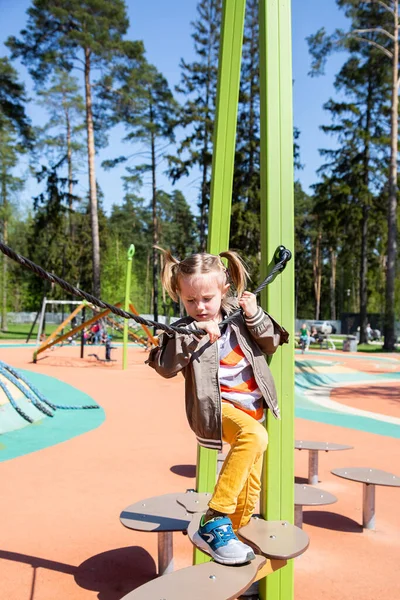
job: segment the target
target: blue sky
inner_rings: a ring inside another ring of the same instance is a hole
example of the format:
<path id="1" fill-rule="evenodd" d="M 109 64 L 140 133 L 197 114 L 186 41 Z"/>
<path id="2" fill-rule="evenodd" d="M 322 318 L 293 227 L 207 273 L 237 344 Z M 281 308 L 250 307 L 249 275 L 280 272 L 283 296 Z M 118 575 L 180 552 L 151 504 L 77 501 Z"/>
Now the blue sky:
<path id="1" fill-rule="evenodd" d="M 328 120 L 321 106 L 334 94 L 333 79 L 344 59 L 344 55 L 336 55 L 329 60 L 325 76 L 312 79 L 309 75 L 310 63 L 306 37 L 324 25 L 330 32 L 337 27 L 346 27 L 344 16 L 337 7 L 335 0 L 292 0 L 292 23 L 294 124 L 301 130 L 300 143 L 301 161 L 305 168 L 296 174 L 306 191 L 317 179 L 316 171 L 321 163 L 318 149 L 334 144 L 318 128 Z M 168 80 L 171 88 L 179 82 L 180 76 L 179 64 L 181 57 L 190 62 L 194 57 L 191 22 L 197 18 L 196 0 L 126 0 L 130 21 L 129 39 L 143 39 L 148 58 Z M 112 204 L 121 202 L 123 195 L 121 176 L 123 169 L 104 172 L 100 167 L 101 161 L 128 151 L 120 145 L 121 130 L 111 133 L 109 146 L 101 151 L 97 159 L 97 177 L 105 196 L 104 205 L 108 213 Z M 1 25 L 0 30 L 1 56 L 10 54 L 3 43 L 9 35 L 18 35 L 26 23 L 26 11 L 31 4 L 30 0 L 0 0 Z M 177 183 L 176 188 L 181 189 L 193 206 L 196 202 L 198 185 L 196 175 L 192 176 Z M 38 191 L 34 180 L 30 179 L 22 195 L 23 204 L 31 205 L 31 197 Z M 28 111 L 35 125 L 42 125 L 45 121 L 45 112 L 32 104 Z M 19 71 L 29 90 L 33 90 L 30 78 L 23 67 L 18 66 Z M 87 188 L 86 177 L 83 172 L 80 179 L 80 193 L 84 193 Z M 161 175 L 160 183 L 168 192 L 172 189 L 170 183 Z M 145 187 L 140 191 L 143 196 L 150 197 L 150 189 Z M 26 168 L 26 163 L 20 167 Z"/>

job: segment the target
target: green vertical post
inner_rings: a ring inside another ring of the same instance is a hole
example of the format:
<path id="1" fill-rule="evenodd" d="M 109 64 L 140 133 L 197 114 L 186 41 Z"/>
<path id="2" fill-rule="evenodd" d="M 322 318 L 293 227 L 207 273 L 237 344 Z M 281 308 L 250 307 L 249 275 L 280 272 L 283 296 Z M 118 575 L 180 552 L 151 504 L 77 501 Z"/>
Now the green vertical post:
<path id="1" fill-rule="evenodd" d="M 124 310 L 129 312 L 131 282 L 132 262 L 135 250 L 135 246 L 131 244 L 128 250 L 127 257 L 127 267 L 126 280 L 125 299 Z M 128 319 L 124 319 L 123 340 L 123 362 L 122 366 L 123 370 L 127 369 L 127 355 L 128 333 Z"/>
<path id="2" fill-rule="evenodd" d="M 216 115 L 214 135 L 211 196 L 209 215 L 208 252 L 216 254 L 229 248 L 229 240 L 233 178 L 240 76 L 245 8 L 246 0 L 224 0 L 222 10 L 221 42 L 220 43 Z M 198 446 L 196 488 L 198 492 L 212 492 L 215 486 L 217 457 L 217 452 L 203 448 Z M 194 564 L 205 562 L 210 559 L 199 551 L 194 550 Z"/>
<path id="3" fill-rule="evenodd" d="M 267 265 L 272 261 L 275 250 L 281 244 L 293 251 L 294 244 L 292 87 L 290 7 L 290 0 L 260 0 L 260 112 L 261 116 L 260 131 L 261 163 L 261 227 L 262 273 L 267 272 Z M 264 467 L 261 512 L 267 520 L 286 520 L 293 523 L 294 514 L 294 343 L 293 339 L 294 325 L 294 263 L 292 259 L 283 273 L 262 295 L 262 305 L 292 334 L 289 344 L 281 347 L 273 357 L 270 365 L 276 384 L 281 412 L 281 421 L 268 417 L 269 444 Z M 294 594 L 293 577 L 293 561 L 289 561 L 287 566 L 270 575 L 260 582 L 260 598 L 271 600 L 291 600 Z"/>

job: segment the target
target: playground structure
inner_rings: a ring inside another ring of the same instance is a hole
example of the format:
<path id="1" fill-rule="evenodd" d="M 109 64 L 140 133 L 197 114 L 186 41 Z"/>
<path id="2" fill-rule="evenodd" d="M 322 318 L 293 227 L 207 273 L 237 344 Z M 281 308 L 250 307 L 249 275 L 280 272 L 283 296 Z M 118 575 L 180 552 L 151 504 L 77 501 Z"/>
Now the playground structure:
<path id="1" fill-rule="evenodd" d="M 121 523 L 127 528 L 139 531 L 156 532 L 158 536 L 158 574 L 164 576 L 135 590 L 126 596 L 125 600 L 140 600 L 146 598 L 176 597 L 202 599 L 207 591 L 207 596 L 217 600 L 235 598 L 252 584 L 286 566 L 288 561 L 303 553 L 309 545 L 308 535 L 299 528 L 292 525 L 285 521 L 265 521 L 254 516 L 249 524 L 239 530 L 238 534 L 245 542 L 253 547 L 257 554 L 255 562 L 237 567 L 224 567 L 215 563 L 208 569 L 204 569 L 205 565 L 196 565 L 184 570 L 174 571 L 173 556 L 173 532 L 186 532 L 192 543 L 194 534 L 198 529 L 200 517 L 206 510 L 211 494 L 207 493 L 200 494 L 188 489 L 187 493 L 169 494 L 143 500 L 127 507 L 120 515 Z M 209 589 L 210 580 L 219 580 Z"/>
<path id="2" fill-rule="evenodd" d="M 36 363 L 39 355 L 49 349 L 59 344 L 68 343 L 75 338 L 81 333 L 81 358 L 83 358 L 83 348 L 85 344 L 84 337 L 84 332 L 89 329 L 96 323 L 103 322 L 120 332 L 124 332 L 124 325 L 119 322 L 116 317 L 110 317 L 111 310 L 107 309 L 101 312 L 96 306 L 88 302 L 73 302 L 78 305 L 50 335 L 45 339 L 33 353 L 33 362 Z M 131 329 L 127 329 L 127 334 L 131 339 L 147 348 L 149 344 L 157 345 L 157 340 L 146 325 L 140 324 L 148 337 L 145 339 L 140 337 Z M 82 323 L 71 328 L 65 333 L 62 332 L 77 318 L 80 313 L 82 313 Z M 107 339 L 105 343 L 106 349 L 106 361 L 111 360 L 110 355 L 111 347 Z M 93 313 L 92 317 L 85 319 L 85 313 L 86 309 L 90 309 Z M 129 308 L 133 314 L 139 315 L 132 303 L 129 303 Z M 122 304 L 121 302 L 115 305 L 118 309 Z M 46 299 L 42 305 L 46 307 Z M 71 304 L 70 302 L 65 302 Z"/>
<path id="3" fill-rule="evenodd" d="M 259 7 L 260 37 L 260 92 L 261 233 L 261 272 L 267 272 L 267 265 L 273 264 L 276 248 L 281 245 L 293 248 L 293 158 L 291 89 L 290 4 L 282 0 L 271 2 L 260 0 Z M 246 0 L 223 0 L 216 117 L 214 133 L 211 194 L 209 216 L 208 253 L 217 254 L 229 247 L 229 233 L 242 45 Z M 292 339 L 289 345 L 281 348 L 270 363 L 282 409 L 282 421 L 267 420 L 269 446 L 265 461 L 263 487 L 260 506 L 262 518 L 269 522 L 294 523 L 294 467 L 293 450 L 294 428 L 294 376 L 293 372 L 294 344 Z M 272 293 L 263 293 L 261 305 L 293 332 L 294 274 L 292 265 L 279 280 Z M 262 599 L 277 600 L 289 600 L 293 598 L 293 561 L 289 561 L 281 568 L 270 572 L 260 580 L 258 593 Z M 214 489 L 217 466 L 217 452 L 198 446 L 196 493 L 211 493 Z M 194 590 L 198 585 L 205 591 L 197 576 L 195 568 L 210 559 L 195 548 L 193 574 L 188 577 Z M 167 575 L 169 583 L 177 591 L 182 575 L 178 572 Z M 162 577 L 159 586 L 151 590 L 154 598 L 167 597 Z M 136 590 L 125 598 L 131 600 L 149 597 L 144 590 Z M 223 585 L 218 598 L 236 598 L 239 591 L 230 596 Z M 166 543 L 161 553 L 167 552 L 170 544 Z"/>

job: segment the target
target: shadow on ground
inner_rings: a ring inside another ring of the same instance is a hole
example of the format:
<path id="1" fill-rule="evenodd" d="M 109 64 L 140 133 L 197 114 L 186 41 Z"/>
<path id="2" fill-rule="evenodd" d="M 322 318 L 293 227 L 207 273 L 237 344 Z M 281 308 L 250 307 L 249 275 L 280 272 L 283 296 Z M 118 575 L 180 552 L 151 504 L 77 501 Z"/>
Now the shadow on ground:
<path id="1" fill-rule="evenodd" d="M 174 473 L 183 477 L 192 478 L 196 477 L 196 466 L 194 465 L 184 464 L 182 465 L 175 465 L 171 467 L 170 466 L 170 471 Z"/>
<path id="2" fill-rule="evenodd" d="M 36 573 L 38 568 L 61 572 L 73 576 L 77 585 L 82 588 L 98 592 L 98 600 L 119 600 L 131 591 L 155 578 L 157 574 L 156 565 L 151 555 L 141 547 L 136 546 L 115 549 L 93 556 L 77 566 L 33 556 L 0 550 L 0 559 L 9 560 L 31 565 L 33 570 L 30 594 L 26 596 L 31 600 L 35 600 Z"/>
<path id="3" fill-rule="evenodd" d="M 339 514 L 326 511 L 303 510 L 303 522 L 310 525 L 317 527 L 338 531 L 357 533 L 362 533 L 364 527 L 352 519 Z"/>
<path id="4" fill-rule="evenodd" d="M 156 565 L 151 555 L 144 549 L 138 546 L 133 546 L 111 550 L 94 556 L 85 561 L 78 567 L 74 576 L 76 582 L 80 587 L 98 592 L 98 600 L 118 600 L 131 591 L 155 578 L 157 574 Z"/>
<path id="5" fill-rule="evenodd" d="M 295 476 L 295 483 L 300 484 L 308 484 L 308 478 L 299 476 Z"/>

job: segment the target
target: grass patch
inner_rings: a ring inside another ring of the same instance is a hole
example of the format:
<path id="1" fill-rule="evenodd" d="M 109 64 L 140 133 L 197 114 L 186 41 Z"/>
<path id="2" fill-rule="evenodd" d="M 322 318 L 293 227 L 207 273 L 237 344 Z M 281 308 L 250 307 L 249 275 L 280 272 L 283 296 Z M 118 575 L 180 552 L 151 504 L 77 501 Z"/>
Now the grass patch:
<path id="1" fill-rule="evenodd" d="M 13 340 L 26 341 L 31 328 L 31 324 L 19 324 L 9 323 L 7 331 L 0 330 L 0 340 Z M 55 330 L 57 326 L 52 324 L 48 324 L 45 329 L 46 335 L 49 335 Z M 36 324 L 34 328 L 31 336 L 30 341 L 36 341 L 38 330 L 38 324 Z"/>
<path id="2" fill-rule="evenodd" d="M 26 341 L 31 328 L 31 324 L 19 324 L 9 323 L 7 331 L 0 330 L 0 340 L 11 341 L 19 341 L 24 342 Z M 123 341 L 123 332 L 107 326 L 107 331 L 114 341 Z M 54 324 L 46 324 L 45 331 L 46 336 L 48 336 L 59 326 Z M 38 324 L 36 324 L 30 338 L 30 342 L 36 342 L 38 330 Z M 147 338 L 147 335 L 141 327 L 134 331 L 134 333 L 141 338 Z M 80 339 L 80 331 L 75 339 L 77 343 Z M 64 330 L 64 334 L 70 330 L 68 326 Z M 128 337 L 128 341 L 133 341 L 132 338 Z"/>
<path id="3" fill-rule="evenodd" d="M 388 352 L 387 351 L 383 349 L 383 344 L 381 345 L 364 344 L 360 344 L 357 346 L 357 350 L 361 352 L 378 353 Z M 400 348 L 398 346 L 397 349 L 393 352 L 397 353 L 400 352 Z"/>

